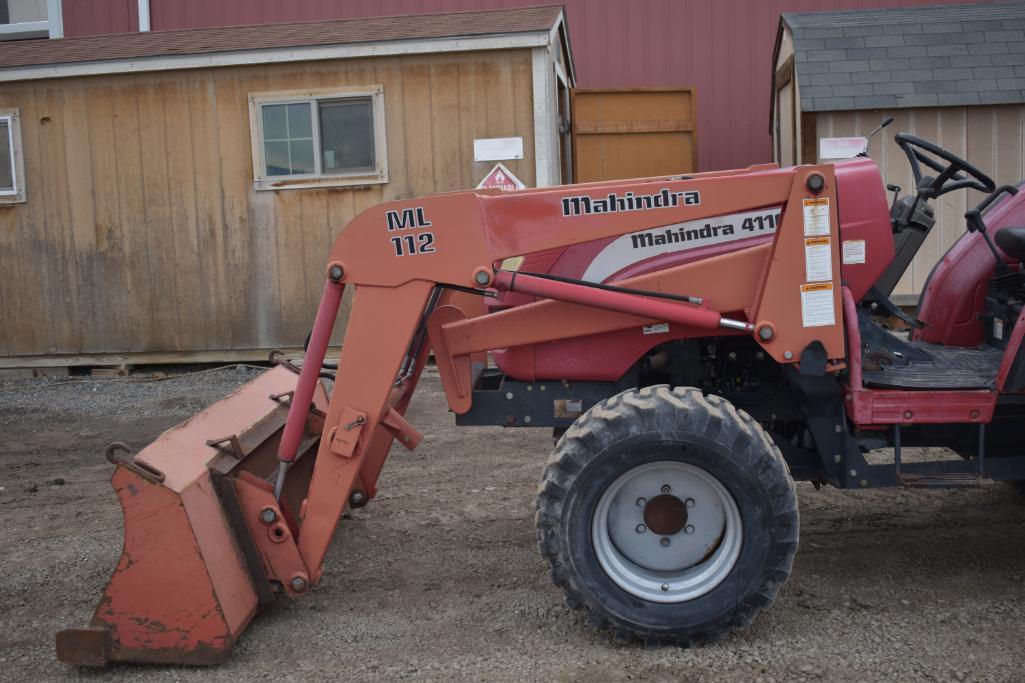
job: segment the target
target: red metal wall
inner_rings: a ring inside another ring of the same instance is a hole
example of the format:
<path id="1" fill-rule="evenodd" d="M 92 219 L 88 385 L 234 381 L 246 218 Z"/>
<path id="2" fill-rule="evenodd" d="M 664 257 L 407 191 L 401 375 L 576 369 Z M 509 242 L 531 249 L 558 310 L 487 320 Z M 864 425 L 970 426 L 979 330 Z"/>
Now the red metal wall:
<path id="1" fill-rule="evenodd" d="M 771 160 L 768 120 L 771 57 L 780 13 L 962 3 L 967 0 L 565 0 L 579 88 L 666 86 L 695 86 L 698 106 L 697 138 L 699 170 L 742 166 Z M 150 0 L 153 30 L 465 10 L 545 4 L 543 0 Z M 68 36 L 136 30 L 137 24 L 137 0 L 63 0 L 65 32 Z"/>

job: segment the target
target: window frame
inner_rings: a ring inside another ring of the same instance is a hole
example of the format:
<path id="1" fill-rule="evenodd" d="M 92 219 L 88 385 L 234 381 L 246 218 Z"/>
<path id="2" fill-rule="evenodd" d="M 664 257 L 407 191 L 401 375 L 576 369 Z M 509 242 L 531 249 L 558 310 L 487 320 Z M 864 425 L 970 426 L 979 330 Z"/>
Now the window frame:
<path id="1" fill-rule="evenodd" d="M 388 183 L 388 162 L 385 123 L 384 94 L 383 85 L 372 85 L 251 93 L 249 95 L 250 123 L 254 186 L 256 190 L 275 190 L 305 188 L 359 186 L 383 184 Z M 319 102 L 327 100 L 360 99 L 371 99 L 375 168 L 368 171 L 358 171 L 342 173 L 326 173 L 322 172 L 321 125 L 319 111 Z M 262 107 L 267 105 L 296 104 L 309 103 L 311 107 L 311 122 L 313 129 L 314 158 L 315 172 L 311 174 L 301 174 L 274 176 L 266 174 L 266 167 Z"/>
<path id="2" fill-rule="evenodd" d="M 9 190 L 0 189 L 0 204 L 24 203 L 26 200 L 22 137 L 20 125 L 20 113 L 18 109 L 0 109 L 0 122 L 6 121 L 8 125 L 8 133 L 10 146 L 13 189 Z M 0 161 L 1 164 L 7 161 Z"/>

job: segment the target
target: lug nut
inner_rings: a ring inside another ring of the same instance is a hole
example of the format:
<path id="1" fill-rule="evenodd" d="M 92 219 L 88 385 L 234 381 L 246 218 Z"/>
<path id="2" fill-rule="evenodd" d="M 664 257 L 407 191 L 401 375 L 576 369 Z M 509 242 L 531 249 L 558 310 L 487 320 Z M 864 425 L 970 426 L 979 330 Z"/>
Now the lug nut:
<path id="1" fill-rule="evenodd" d="M 266 524 L 270 524 L 274 523 L 277 519 L 277 514 L 275 510 L 270 507 L 265 507 L 260 512 L 260 518 L 262 522 Z"/>
<path id="2" fill-rule="evenodd" d="M 694 499 L 690 498 L 686 499 L 685 504 L 687 508 L 693 508 L 695 504 L 695 503 Z"/>
<path id="3" fill-rule="evenodd" d="M 643 497 L 639 497 L 636 502 L 637 506 L 644 507 L 647 503 L 647 499 Z"/>
<path id="4" fill-rule="evenodd" d="M 671 491 L 671 487 L 668 485 L 663 485 L 661 488 L 661 492 L 664 494 L 669 494 Z"/>
<path id="5" fill-rule="evenodd" d="M 685 533 L 689 534 L 693 534 L 695 530 L 694 526 L 692 525 L 687 525 L 684 530 L 685 530 Z"/>
<path id="6" fill-rule="evenodd" d="M 664 583 L 662 584 L 661 585 L 661 590 L 664 592 L 668 592 L 669 588 L 669 585 Z"/>
<path id="7" fill-rule="evenodd" d="M 636 528 L 636 532 L 639 533 L 645 533 L 647 529 L 645 525 L 643 524 L 638 524 Z"/>
<path id="8" fill-rule="evenodd" d="M 670 544 L 670 540 L 668 537 L 664 537 L 660 539 L 660 545 L 664 547 L 669 546 Z"/>
<path id="9" fill-rule="evenodd" d="M 291 579 L 290 584 L 293 590 L 297 592 L 303 592 L 306 588 L 306 581 L 302 577 L 296 576 Z"/>

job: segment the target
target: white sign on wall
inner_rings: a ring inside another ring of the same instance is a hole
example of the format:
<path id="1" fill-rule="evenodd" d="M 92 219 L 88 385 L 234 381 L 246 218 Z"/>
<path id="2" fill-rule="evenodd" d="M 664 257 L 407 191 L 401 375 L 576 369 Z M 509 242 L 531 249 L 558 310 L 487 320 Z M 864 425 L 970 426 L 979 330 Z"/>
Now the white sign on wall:
<path id="1" fill-rule="evenodd" d="M 865 149 L 867 142 L 866 137 L 848 137 L 844 138 L 823 138 L 819 140 L 819 158 L 822 160 L 845 159 L 854 158 Z"/>
<path id="2" fill-rule="evenodd" d="M 474 139 L 474 155 L 475 161 L 493 161 L 523 159 L 523 137 L 510 137 L 506 138 Z"/>

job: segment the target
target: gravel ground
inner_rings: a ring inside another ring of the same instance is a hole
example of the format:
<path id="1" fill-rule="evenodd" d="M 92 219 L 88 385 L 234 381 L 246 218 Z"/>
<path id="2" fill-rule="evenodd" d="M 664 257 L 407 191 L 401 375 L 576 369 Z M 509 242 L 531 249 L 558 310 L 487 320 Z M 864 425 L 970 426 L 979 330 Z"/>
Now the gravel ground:
<path id="1" fill-rule="evenodd" d="M 416 453 L 395 450 L 382 476 L 379 498 L 341 524 L 321 584 L 295 603 L 282 599 L 254 621 L 226 663 L 216 668 L 118 667 L 99 672 L 79 671 L 55 661 L 52 635 L 61 627 L 86 624 L 121 549 L 121 517 L 102 450 L 113 439 L 141 447 L 166 428 L 251 379 L 256 371 L 231 369 L 159 382 L 36 380 L 0 382 L 0 625 L 0 679 L 53 680 L 76 677 L 185 680 L 434 679 L 497 680 L 544 678 L 593 680 L 647 678 L 671 680 L 1025 680 L 1025 498 L 1007 486 L 960 491 L 839 491 L 800 485 L 801 546 L 790 582 L 750 629 L 715 645 L 688 650 L 618 644 L 586 627 L 580 614 L 566 609 L 535 548 L 532 511 L 534 491 L 552 441 L 544 429 L 454 429 L 436 377 L 427 375 L 408 415 L 427 437 Z"/>

